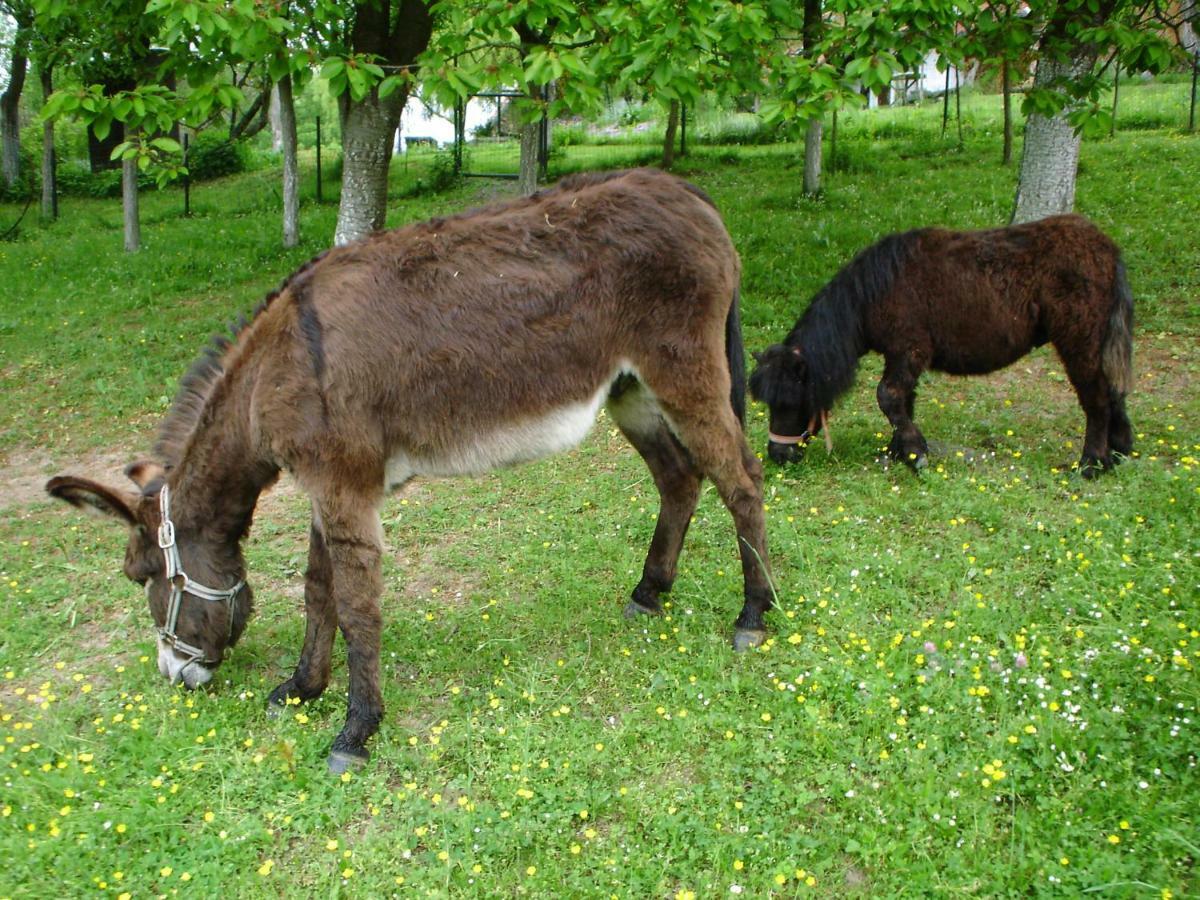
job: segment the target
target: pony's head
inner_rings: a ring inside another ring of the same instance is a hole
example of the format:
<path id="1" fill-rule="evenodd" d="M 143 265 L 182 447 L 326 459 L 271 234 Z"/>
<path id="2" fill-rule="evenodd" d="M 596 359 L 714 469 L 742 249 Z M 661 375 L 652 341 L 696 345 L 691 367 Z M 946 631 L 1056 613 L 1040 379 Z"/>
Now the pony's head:
<path id="1" fill-rule="evenodd" d="M 814 402 L 810 388 L 808 367 L 801 347 L 777 343 L 754 355 L 757 365 L 750 378 L 749 387 L 753 399 L 769 405 L 769 431 L 768 454 L 772 461 L 781 464 L 802 460 L 808 440 L 820 431 L 828 413 Z"/>
<path id="2" fill-rule="evenodd" d="M 134 463 L 125 472 L 138 487 L 138 492 L 115 489 L 76 476 L 57 476 L 46 483 L 48 493 L 79 508 L 117 520 L 129 529 L 123 572 L 131 580 L 143 586 L 157 634 L 159 671 L 173 683 L 182 682 L 192 690 L 210 681 L 227 648 L 236 643 L 246 625 L 252 605 L 252 591 L 244 582 L 240 555 L 233 564 L 237 571 L 220 571 L 230 565 L 218 566 L 215 561 L 228 555 L 210 552 L 196 534 L 177 530 L 170 514 L 169 495 L 160 465 L 149 463 Z"/>

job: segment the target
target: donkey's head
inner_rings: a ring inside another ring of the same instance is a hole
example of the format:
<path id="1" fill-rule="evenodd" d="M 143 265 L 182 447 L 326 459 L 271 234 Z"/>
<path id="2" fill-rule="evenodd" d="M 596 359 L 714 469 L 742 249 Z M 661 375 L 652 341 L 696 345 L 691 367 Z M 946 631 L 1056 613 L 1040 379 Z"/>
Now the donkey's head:
<path id="1" fill-rule="evenodd" d="M 771 460 L 779 464 L 802 460 L 808 440 L 820 431 L 826 418 L 826 412 L 814 403 L 810 388 L 808 367 L 801 347 L 777 343 L 754 355 L 757 365 L 749 380 L 749 388 L 753 398 L 769 406 L 769 433 L 768 454 Z"/>
<path id="2" fill-rule="evenodd" d="M 59 475 L 46 483 L 49 494 L 84 510 L 117 519 L 130 530 L 123 569 L 128 578 L 144 587 L 157 635 L 159 670 L 172 683 L 182 682 L 189 688 L 196 688 L 210 681 L 227 648 L 235 644 L 243 631 L 251 609 L 252 593 L 244 581 L 240 555 L 216 552 L 193 534 L 176 530 L 170 511 L 170 496 L 161 466 L 151 463 L 133 463 L 125 471 L 138 488 L 136 492 L 110 488 L 87 479 Z"/>

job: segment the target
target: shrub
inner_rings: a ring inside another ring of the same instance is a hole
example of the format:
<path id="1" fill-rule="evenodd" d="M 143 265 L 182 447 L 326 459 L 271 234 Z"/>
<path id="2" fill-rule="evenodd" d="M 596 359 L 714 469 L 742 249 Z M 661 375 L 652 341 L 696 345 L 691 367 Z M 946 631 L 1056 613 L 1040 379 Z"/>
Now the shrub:
<path id="1" fill-rule="evenodd" d="M 215 131 L 204 131 L 198 133 L 191 138 L 188 151 L 187 166 L 192 181 L 202 181 L 238 173 L 245 171 L 249 168 L 249 151 L 242 142 L 229 140 Z"/>

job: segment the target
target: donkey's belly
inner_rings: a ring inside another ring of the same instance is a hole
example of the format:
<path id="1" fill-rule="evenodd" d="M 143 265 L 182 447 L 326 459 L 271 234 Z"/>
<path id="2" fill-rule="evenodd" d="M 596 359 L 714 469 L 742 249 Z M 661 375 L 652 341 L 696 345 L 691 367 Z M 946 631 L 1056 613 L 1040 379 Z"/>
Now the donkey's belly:
<path id="1" fill-rule="evenodd" d="M 386 469 L 386 487 L 391 488 L 402 484 L 415 475 L 438 477 L 482 474 L 495 469 L 532 461 L 577 446 L 586 436 L 595 420 L 599 408 L 609 394 L 610 384 L 606 383 L 588 400 L 558 407 L 542 415 L 499 424 L 489 430 L 464 435 L 461 442 L 434 457 L 401 452 L 389 459 Z"/>

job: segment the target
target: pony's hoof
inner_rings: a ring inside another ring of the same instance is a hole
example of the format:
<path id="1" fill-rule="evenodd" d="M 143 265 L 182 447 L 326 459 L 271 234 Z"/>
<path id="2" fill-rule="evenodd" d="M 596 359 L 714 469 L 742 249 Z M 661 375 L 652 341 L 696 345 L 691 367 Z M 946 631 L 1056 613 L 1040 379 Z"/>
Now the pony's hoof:
<path id="1" fill-rule="evenodd" d="M 623 613 L 624 617 L 628 619 L 633 619 L 639 616 L 657 616 L 662 614 L 663 610 L 661 608 L 651 608 L 644 606 L 636 601 L 630 600 L 625 607 Z"/>
<path id="2" fill-rule="evenodd" d="M 915 455 L 915 459 L 910 453 L 910 457 L 907 461 L 914 472 L 920 472 L 928 467 L 928 459 L 926 454 L 923 453 Z"/>
<path id="3" fill-rule="evenodd" d="M 732 644 L 733 650 L 740 653 L 757 647 L 763 644 L 767 638 L 765 629 L 736 628 L 734 633 Z"/>
<path id="4" fill-rule="evenodd" d="M 287 704 L 274 700 L 269 700 L 266 709 L 266 715 L 269 720 L 279 720 L 284 716 L 287 710 Z"/>
<path id="5" fill-rule="evenodd" d="M 363 769 L 369 760 L 369 753 L 364 750 L 360 754 L 344 750 L 332 750 L 328 757 L 328 767 L 331 774 L 339 776 L 349 771 L 355 771 Z"/>

